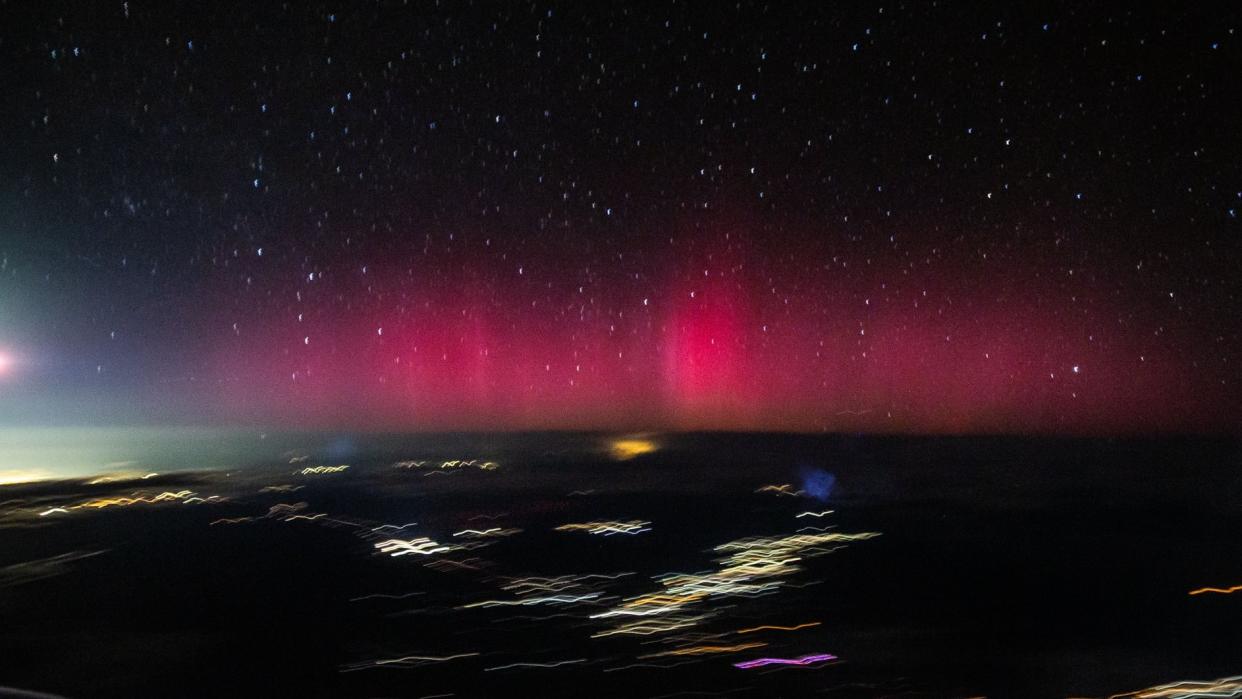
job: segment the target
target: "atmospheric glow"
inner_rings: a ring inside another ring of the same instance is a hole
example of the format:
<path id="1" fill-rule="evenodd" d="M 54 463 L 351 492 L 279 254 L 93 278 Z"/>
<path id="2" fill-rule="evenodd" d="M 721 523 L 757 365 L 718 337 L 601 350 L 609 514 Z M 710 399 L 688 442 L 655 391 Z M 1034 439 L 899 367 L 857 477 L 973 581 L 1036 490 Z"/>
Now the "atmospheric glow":
<path id="1" fill-rule="evenodd" d="M 0 470 L 0 486 L 35 482 L 52 477 L 47 471 L 37 470 L 31 470 L 11 469 L 9 470 Z"/>
<path id="2" fill-rule="evenodd" d="M 516 276 L 481 238 L 455 239 L 461 258 L 430 250 L 425 265 L 459 265 L 459 276 L 479 283 L 444 289 L 437 277 L 413 275 L 402 261 L 369 263 L 367 273 L 346 272 L 278 292 L 282 311 L 201 308 L 204 324 L 245 330 L 207 334 L 206 379 L 181 387 L 195 393 L 194 410 L 225 418 L 289 425 L 431 430 L 451 429 L 753 430 L 908 432 L 1104 432 L 1201 427 L 1229 411 L 1205 409 L 1229 401 L 1233 384 L 1188 374 L 1185 353 L 1168 333 L 1151 334 L 1159 317 L 1117 325 L 1132 310 L 1103 280 L 1092 290 L 1095 316 L 1114 319 L 1105 329 L 1040 301 L 1061 292 L 1034 267 L 999 276 L 962 262 L 936 274 L 908 268 L 905 256 L 849 260 L 820 238 L 794 236 L 772 242 L 725 215 L 662 246 L 638 245 L 625 256 L 670 261 L 653 270 L 638 266 L 601 269 L 565 250 Z M 639 455 L 641 436 L 609 447 L 618 460 Z M 825 264 L 769 267 L 765 259 L 817 259 Z M 379 297 L 417 300 L 395 310 Z M 592 269 L 589 285 L 565 271 Z M 361 299 L 350 308 L 339 308 L 339 299 Z"/>

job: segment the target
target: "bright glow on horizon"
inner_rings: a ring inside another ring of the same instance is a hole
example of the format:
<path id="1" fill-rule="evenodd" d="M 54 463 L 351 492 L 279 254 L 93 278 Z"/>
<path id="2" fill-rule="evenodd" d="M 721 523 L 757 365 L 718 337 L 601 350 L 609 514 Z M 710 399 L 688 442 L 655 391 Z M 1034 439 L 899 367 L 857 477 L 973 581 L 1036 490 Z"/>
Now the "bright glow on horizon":
<path id="1" fill-rule="evenodd" d="M 253 458 L 276 459 L 282 451 L 291 447 L 293 438 L 266 440 L 253 430 L 219 428 L 140 426 L 121 427 L 21 426 L 0 424 L 0 472 L 6 476 L 13 473 L 43 473 L 46 478 L 69 479 L 90 479 L 121 474 L 144 476 L 154 471 L 166 472 L 190 468 L 206 470 L 224 468 Z"/>
<path id="2" fill-rule="evenodd" d="M 13 470 L 0 470 L 0 486 L 13 485 L 37 482 L 50 479 L 51 475 L 47 471 L 35 470 L 11 469 Z"/>
<path id="3" fill-rule="evenodd" d="M 615 460 L 628 460 L 646 454 L 654 452 L 658 449 L 658 445 L 654 440 L 638 437 L 631 437 L 613 440 L 610 445 L 610 452 Z"/>

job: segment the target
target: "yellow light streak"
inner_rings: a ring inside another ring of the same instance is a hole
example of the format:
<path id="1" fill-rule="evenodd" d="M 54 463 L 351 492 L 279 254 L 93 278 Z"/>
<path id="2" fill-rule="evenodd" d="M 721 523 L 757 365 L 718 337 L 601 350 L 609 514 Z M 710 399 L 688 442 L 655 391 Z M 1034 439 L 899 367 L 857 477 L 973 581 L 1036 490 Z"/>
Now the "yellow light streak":
<path id="1" fill-rule="evenodd" d="M 783 631 L 789 632 L 813 627 L 820 626 L 822 623 L 817 621 L 800 624 L 792 626 L 765 625 L 736 630 L 734 633 L 738 634 L 742 634 L 768 630 Z"/>
<path id="2" fill-rule="evenodd" d="M 1196 595 L 1211 593 L 1220 594 L 1230 594 L 1238 591 L 1242 591 L 1242 585 L 1237 585 L 1227 588 L 1205 587 L 1193 590 L 1191 590 L 1188 594 L 1193 596 Z"/>

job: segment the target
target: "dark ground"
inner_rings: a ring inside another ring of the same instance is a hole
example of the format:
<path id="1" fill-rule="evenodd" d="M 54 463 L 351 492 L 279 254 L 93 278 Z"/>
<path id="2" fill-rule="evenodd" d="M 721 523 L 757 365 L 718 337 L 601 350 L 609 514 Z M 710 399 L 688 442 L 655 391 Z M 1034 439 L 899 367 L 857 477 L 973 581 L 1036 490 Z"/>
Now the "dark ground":
<path id="1" fill-rule="evenodd" d="M 1242 446 L 1231 439 L 1069 440 L 1001 438 L 879 438 L 719 435 L 658 436 L 659 452 L 615 462 L 599 434 L 356 438 L 331 462 L 312 448 L 307 461 L 99 485 L 64 482 L 0 488 L 0 685 L 76 697 L 97 696 L 659 696 L 690 692 L 736 696 L 1103 696 L 1183 679 L 1211 679 L 1242 672 L 1242 593 L 1188 595 L 1193 588 L 1242 584 Z M 663 590 L 656 574 L 721 571 L 712 547 L 745 537 L 785 537 L 810 524 L 843 533 L 880 532 L 832 551 L 809 549 L 766 595 L 712 595 L 686 608 L 706 616 L 691 627 L 645 636 L 592 637 L 626 620 L 590 618 L 630 598 Z M 518 600 L 518 593 L 502 588 L 517 576 L 630 573 L 576 582 L 573 590 L 599 593 L 585 602 L 459 609 L 480 600 Z M 399 536 L 459 544 L 462 528 L 521 528 L 478 549 L 391 557 L 376 552 L 379 525 L 412 523 Z M 38 514 L 99 498 L 184 490 L 220 501 L 144 503 Z M 650 521 L 650 531 L 628 537 L 553 531 L 558 525 L 602 519 Z M 793 657 L 828 652 L 839 660 L 804 667 L 737 669 L 731 664 L 766 656 Z M 754 492 L 764 484 L 830 483 L 826 500 Z M 717 654 L 640 659 L 645 654 L 746 641 L 767 646 Z M 439 662 L 373 665 L 378 659 L 478 654 Z M 435 468 L 444 459 L 494 460 L 500 468 Z M 265 515 L 274 503 L 300 503 L 302 519 Z M 300 475 L 303 466 L 350 462 L 343 473 Z M 736 633 L 747 626 L 822 623 L 799 630 Z M 395 468 L 394 460 L 430 459 L 422 468 Z M 562 667 L 503 667 L 513 663 L 566 662 Z M 304 487 L 292 492 L 258 492 L 280 483 Z M 819 519 L 797 513 L 834 509 Z"/>

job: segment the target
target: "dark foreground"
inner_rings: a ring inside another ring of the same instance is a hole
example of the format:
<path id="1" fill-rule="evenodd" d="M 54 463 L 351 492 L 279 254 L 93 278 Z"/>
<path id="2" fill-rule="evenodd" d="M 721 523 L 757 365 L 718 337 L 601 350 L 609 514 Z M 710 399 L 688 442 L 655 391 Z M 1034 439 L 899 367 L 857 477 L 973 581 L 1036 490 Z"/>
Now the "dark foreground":
<path id="1" fill-rule="evenodd" d="M 0 685 L 70 696 L 853 696 L 1138 697 L 1242 696 L 1242 607 L 1242 560 L 1242 449 L 1233 441 L 1064 441 L 1004 439 L 891 439 L 716 435 L 663 437 L 617 445 L 598 435 L 389 437 L 316 444 L 251 467 L 98 483 L 64 482 L 0 487 Z M 1139 691 L 1183 679 L 1218 683 Z"/>

